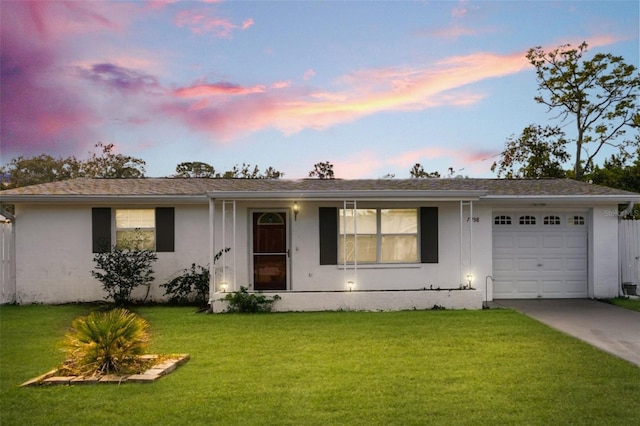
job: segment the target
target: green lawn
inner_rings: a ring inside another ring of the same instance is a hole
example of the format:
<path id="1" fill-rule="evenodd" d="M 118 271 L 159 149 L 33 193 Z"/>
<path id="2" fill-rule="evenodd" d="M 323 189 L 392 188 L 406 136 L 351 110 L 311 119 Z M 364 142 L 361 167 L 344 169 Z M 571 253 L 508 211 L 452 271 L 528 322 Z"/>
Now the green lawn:
<path id="1" fill-rule="evenodd" d="M 632 299 L 628 297 L 620 297 L 612 299 L 607 299 L 606 302 L 628 309 L 640 312 L 640 299 Z"/>
<path id="2" fill-rule="evenodd" d="M 63 358 L 56 346 L 74 317 L 90 312 L 90 306 L 5 306 L 0 308 L 0 425 L 70 425 L 153 425 L 233 424 L 288 425 L 535 424 L 590 424 L 613 425 L 640 424 L 640 368 L 553 330 L 511 310 L 469 311 L 417 311 L 378 313 L 337 312 L 212 315 L 194 314 L 192 308 L 144 307 L 135 310 L 152 324 L 153 353 L 190 353 L 190 362 L 153 384 L 94 385 L 54 387 L 19 388 L 19 384 L 54 367 Z"/>

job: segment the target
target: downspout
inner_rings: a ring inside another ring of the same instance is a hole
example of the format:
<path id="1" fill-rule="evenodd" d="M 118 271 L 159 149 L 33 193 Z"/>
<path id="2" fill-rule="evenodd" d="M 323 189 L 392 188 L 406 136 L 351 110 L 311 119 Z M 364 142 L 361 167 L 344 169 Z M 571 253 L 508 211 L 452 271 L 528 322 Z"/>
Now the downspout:
<path id="1" fill-rule="evenodd" d="M 626 208 L 618 214 L 618 223 L 619 225 L 623 218 L 632 212 L 634 207 L 635 202 L 630 200 Z M 619 285 L 619 292 L 618 296 L 625 296 L 625 293 L 623 289 L 623 275 L 622 270 L 623 266 L 622 263 L 622 259 L 619 259 L 619 277 L 618 281 Z M 618 255 L 620 258 L 620 237 L 618 234 L 619 248 Z M 618 232 L 620 229 L 620 225 L 618 227 Z M 639 270 L 640 268 L 640 260 L 639 262 Z M 640 277 L 640 269 L 638 273 Z"/>

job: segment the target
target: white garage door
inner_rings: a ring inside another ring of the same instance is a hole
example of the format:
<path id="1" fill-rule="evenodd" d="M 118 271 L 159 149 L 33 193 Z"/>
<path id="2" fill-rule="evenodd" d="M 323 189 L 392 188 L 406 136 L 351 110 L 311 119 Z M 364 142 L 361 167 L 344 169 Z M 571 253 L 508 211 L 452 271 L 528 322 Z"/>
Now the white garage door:
<path id="1" fill-rule="evenodd" d="M 493 214 L 493 253 L 494 299 L 521 298 L 587 298 L 587 213 L 573 213 L 505 212 Z"/>

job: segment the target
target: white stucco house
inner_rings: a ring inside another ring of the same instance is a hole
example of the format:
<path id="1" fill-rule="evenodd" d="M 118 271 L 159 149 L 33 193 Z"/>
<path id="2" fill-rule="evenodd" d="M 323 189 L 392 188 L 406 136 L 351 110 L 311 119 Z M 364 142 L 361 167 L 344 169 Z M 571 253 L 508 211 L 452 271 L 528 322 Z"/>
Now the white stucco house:
<path id="1" fill-rule="evenodd" d="M 511 298 L 605 298 L 620 295 L 618 239 L 618 205 L 640 203 L 640 194 L 564 179 L 524 180 L 477 179 L 285 180 L 147 178 L 143 179 L 89 179 L 83 178 L 7 190 L 0 193 L 3 202 L 15 204 L 15 300 L 19 303 L 55 303 L 102 300 L 105 295 L 98 281 L 91 276 L 94 253 L 118 243 L 132 232 L 142 233 L 159 258 L 154 267 L 156 280 L 148 296 L 157 302 L 165 299 L 161 285 L 194 263 L 207 266 L 221 248 L 231 248 L 212 268 L 210 300 L 214 312 L 224 309 L 221 296 L 240 287 L 281 295 L 274 310 L 389 309 L 424 309 L 434 307 L 478 309 L 488 300 Z"/>

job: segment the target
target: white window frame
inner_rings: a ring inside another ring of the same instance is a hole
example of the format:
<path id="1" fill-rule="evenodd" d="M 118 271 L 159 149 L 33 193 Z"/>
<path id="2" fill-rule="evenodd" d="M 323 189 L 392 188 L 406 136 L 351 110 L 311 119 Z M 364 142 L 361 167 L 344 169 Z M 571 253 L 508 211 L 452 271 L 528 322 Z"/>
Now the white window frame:
<path id="1" fill-rule="evenodd" d="M 112 218 L 112 241 L 114 241 L 117 248 L 124 248 L 118 241 L 118 232 L 132 232 L 139 231 L 152 233 L 152 243 L 145 247 L 144 242 L 139 241 L 134 244 L 133 248 L 137 250 L 144 249 L 154 251 L 156 250 L 156 227 L 155 208 L 113 208 Z M 141 227 L 118 227 L 118 211 L 135 211 L 137 210 L 148 210 L 152 212 L 153 226 Z"/>
<path id="2" fill-rule="evenodd" d="M 376 234 L 358 232 L 356 239 L 360 236 L 375 236 L 376 244 L 376 261 L 357 260 L 357 265 L 413 265 L 420 262 L 420 223 L 419 208 L 412 207 L 406 208 L 401 208 L 376 207 L 372 208 L 360 208 L 355 210 L 370 210 L 375 211 L 376 219 Z M 398 262 L 394 261 L 382 261 L 383 251 L 382 245 L 383 237 L 392 237 L 394 236 L 402 236 L 406 237 L 413 236 L 415 243 L 415 258 L 410 260 Z M 415 212 L 416 228 L 414 233 L 382 233 L 382 211 L 392 211 L 394 210 L 411 210 Z M 353 236 L 353 232 L 345 232 L 343 228 L 344 223 L 339 223 L 338 230 L 338 264 L 345 264 L 343 245 L 343 238 Z M 340 217 L 340 221 L 345 220 L 343 215 L 344 209 L 339 209 L 338 212 Z M 346 265 L 352 265 L 356 263 L 354 260 L 347 260 Z"/>

